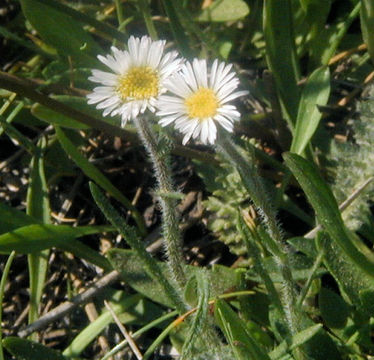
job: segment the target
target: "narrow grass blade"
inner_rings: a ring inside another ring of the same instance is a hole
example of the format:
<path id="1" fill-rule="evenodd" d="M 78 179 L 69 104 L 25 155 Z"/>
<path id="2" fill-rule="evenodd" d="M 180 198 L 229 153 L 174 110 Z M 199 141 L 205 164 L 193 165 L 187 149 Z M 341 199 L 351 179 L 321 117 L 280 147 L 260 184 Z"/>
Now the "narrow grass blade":
<path id="1" fill-rule="evenodd" d="M 19 210 L 4 203 L 0 202 L 0 216 L 1 220 L 0 225 L 0 235 L 23 226 L 34 224 L 39 222 L 38 220 L 28 215 L 24 212 Z"/>
<path id="2" fill-rule="evenodd" d="M 162 0 L 162 4 L 169 19 L 170 23 L 170 27 L 176 41 L 180 50 L 182 55 L 188 58 L 192 57 L 192 53 L 190 49 L 189 40 L 179 19 L 177 15 L 176 11 L 174 7 L 173 1 L 167 0 Z"/>
<path id="3" fill-rule="evenodd" d="M 283 155 L 287 165 L 291 170 L 303 189 L 308 199 L 315 210 L 318 220 L 328 233 L 333 240 L 337 243 L 348 257 L 363 271 L 374 278 L 374 263 L 358 249 L 352 241 L 348 232 L 344 225 L 338 206 L 332 192 L 314 166 L 310 162 L 295 154 L 287 153 Z"/>
<path id="4" fill-rule="evenodd" d="M 290 151 L 301 155 L 310 141 L 315 132 L 322 117 L 322 113 L 318 110 L 318 105 L 323 106 L 327 104 L 330 92 L 330 72 L 328 67 L 321 67 L 314 71 L 310 76 L 301 95 L 295 129 Z"/>
<path id="5" fill-rule="evenodd" d="M 139 7 L 140 13 L 143 15 L 147 30 L 150 36 L 153 40 L 157 40 L 158 39 L 158 35 L 152 19 L 150 6 L 148 2 L 148 0 L 138 0 L 137 2 Z"/>
<path id="6" fill-rule="evenodd" d="M 329 61 L 335 53 L 338 47 L 342 41 L 353 21 L 358 17 L 360 10 L 361 4 L 359 0 L 350 13 L 344 18 L 338 21 L 334 24 L 328 27 L 325 27 L 313 40 L 311 48 L 311 56 L 310 58 L 311 68 L 328 65 Z"/>
<path id="7" fill-rule="evenodd" d="M 44 172 L 44 152 L 46 145 L 46 141 L 43 137 L 39 142 L 35 152 L 35 154 L 31 162 L 30 180 L 27 195 L 27 214 L 37 219 L 42 223 L 47 224 L 51 223 L 50 216 L 50 212 L 48 190 L 47 184 Z M 35 253 L 28 256 L 29 277 L 30 285 L 30 300 L 29 323 L 34 322 L 38 317 L 40 302 L 47 272 L 49 251 L 47 250 L 40 253 Z"/>
<path id="8" fill-rule="evenodd" d="M 280 1 L 278 0 L 264 0 L 263 21 L 263 27 L 266 45 L 266 57 L 269 68 L 273 74 L 280 98 L 289 120 L 289 124 L 292 129 L 296 121 L 299 101 L 299 91 L 297 87 L 297 83 L 299 76 L 299 67 L 295 49 L 291 5 L 291 1 L 287 0 Z"/>
<path id="9" fill-rule="evenodd" d="M 3 117 L 5 116 L 0 115 L 1 132 L 4 131 L 9 137 L 15 141 L 21 146 L 28 152 L 32 155 L 36 152 L 36 147 L 34 144 L 29 138 L 25 136 L 11 124 L 7 122 L 7 118 Z"/>
<path id="10" fill-rule="evenodd" d="M 8 254 L 14 251 L 23 254 L 32 254 L 36 257 L 41 251 L 55 247 L 70 252 L 106 270 L 111 270 L 112 268 L 106 258 L 101 255 L 96 251 L 78 241 L 74 240 L 79 237 L 94 234 L 101 233 L 105 231 L 113 231 L 113 227 L 103 226 L 99 226 L 73 227 L 65 225 L 39 224 L 33 224 L 16 229 L 4 234 L 0 235 L 0 254 Z"/>
<path id="11" fill-rule="evenodd" d="M 9 30 L 2 26 L 0 26 L 0 35 L 5 38 L 17 43 L 25 48 L 26 48 L 37 54 L 39 54 L 46 57 L 51 59 L 55 59 L 56 57 L 36 46 L 31 42 L 27 41 L 22 38 L 19 37 L 15 34 L 9 31 Z"/>
<path id="12" fill-rule="evenodd" d="M 3 270 L 0 283 L 0 360 L 4 360 L 2 337 L 3 331 L 2 326 L 3 302 L 4 297 L 5 287 L 8 277 L 11 265 L 16 254 L 14 250 L 9 256 Z"/>
<path id="13" fill-rule="evenodd" d="M 78 150 L 62 129 L 56 126 L 56 133 L 59 141 L 61 145 L 66 152 L 85 174 L 87 176 L 98 184 L 112 196 L 123 204 L 131 213 L 138 226 L 139 230 L 142 235 L 146 234 L 146 228 L 142 216 L 126 197 L 122 193 L 122 192 L 115 187 L 105 175 L 85 158 Z"/>
<path id="14" fill-rule="evenodd" d="M 109 311 L 104 311 L 97 319 L 81 330 L 78 335 L 77 335 L 63 352 L 63 355 L 70 358 L 79 356 L 81 353 L 107 326 L 113 322 L 113 319 Z M 117 315 L 121 314 L 138 303 L 141 298 L 140 294 L 130 295 L 126 294 L 113 303 L 111 300 L 111 306 Z"/>

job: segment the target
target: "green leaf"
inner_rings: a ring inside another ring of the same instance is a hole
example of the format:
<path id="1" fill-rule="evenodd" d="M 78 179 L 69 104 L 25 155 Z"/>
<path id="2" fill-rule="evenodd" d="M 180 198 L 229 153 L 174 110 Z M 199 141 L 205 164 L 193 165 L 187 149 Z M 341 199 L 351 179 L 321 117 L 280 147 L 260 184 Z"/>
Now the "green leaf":
<path id="1" fill-rule="evenodd" d="M 359 299 L 360 297 L 362 307 L 367 314 L 371 317 L 373 317 L 374 313 L 374 290 L 373 288 L 371 289 L 363 289 L 359 291 Z"/>
<path id="2" fill-rule="evenodd" d="M 141 293 L 148 298 L 168 307 L 172 307 L 171 301 L 165 296 L 161 286 L 157 280 L 153 280 L 146 272 L 142 262 L 134 251 L 123 249 L 112 249 L 108 251 L 108 258 L 111 263 L 121 274 L 126 282 L 137 291 Z M 226 291 L 236 286 L 236 273 L 233 269 L 220 265 L 216 265 L 209 271 L 209 275 L 211 286 L 211 296 L 214 297 L 222 294 Z M 194 266 L 187 266 L 186 271 L 187 275 L 192 277 L 201 271 L 207 271 Z M 165 277 L 169 277 L 169 271 L 166 263 L 156 261 L 158 265 Z"/>
<path id="3" fill-rule="evenodd" d="M 247 4 L 242 0 L 216 0 L 210 5 L 202 11 L 196 19 L 197 21 L 206 22 L 220 22 L 235 21 L 240 19 L 248 15 L 250 10 Z"/>
<path id="4" fill-rule="evenodd" d="M 359 295 L 366 291 L 370 292 L 374 290 L 374 283 L 371 277 L 365 273 L 363 273 L 357 265 L 352 261 L 348 255 L 344 253 L 340 247 L 331 241 L 330 237 L 325 232 L 321 232 L 317 235 L 316 242 L 318 249 L 323 249 L 324 253 L 323 261 L 330 274 L 334 277 L 339 286 L 340 291 L 346 300 L 356 307 L 360 307 L 361 303 L 366 303 L 364 299 Z M 370 311 L 371 306 L 362 305 L 364 309 Z"/>
<path id="5" fill-rule="evenodd" d="M 288 346 L 286 341 L 284 341 L 273 350 L 269 355 L 271 359 L 278 359 L 285 355 L 289 351 L 301 346 L 308 342 L 311 339 L 322 329 L 322 324 L 315 324 L 301 331 L 292 337 L 290 345 Z"/>
<path id="6" fill-rule="evenodd" d="M 173 1 L 166 0 L 162 0 L 162 4 L 168 17 L 170 21 L 170 27 L 176 41 L 181 51 L 181 54 L 187 58 L 191 58 L 193 54 L 190 48 L 189 39 L 185 33 L 185 31 L 180 21 L 176 10 Z"/>
<path id="7" fill-rule="evenodd" d="M 313 240 L 302 237 L 295 237 L 293 238 L 287 239 L 287 242 L 293 246 L 296 250 L 301 252 L 313 259 L 315 259 L 318 255 L 318 254 L 314 241 L 311 241 Z"/>
<path id="8" fill-rule="evenodd" d="M 54 247 L 70 252 L 91 262 L 107 270 L 112 269 L 107 260 L 96 251 L 74 239 L 82 236 L 99 233 L 106 231 L 112 231 L 113 228 L 106 226 L 97 226 L 73 227 L 64 225 L 38 224 L 34 224 L 19 228 L 10 232 L 0 235 L 0 253 L 4 254 L 8 254 L 13 251 L 24 254 L 28 254 L 37 252 Z"/>
<path id="9" fill-rule="evenodd" d="M 75 129 L 88 129 L 89 126 L 74 120 L 69 117 L 35 102 L 31 109 L 31 113 L 38 119 L 54 125 L 58 125 L 63 127 Z M 88 105 L 86 99 L 81 97 L 77 97 L 62 95 L 57 96 L 53 96 L 53 98 L 80 111 L 87 113 L 92 113 L 93 107 Z"/>
<path id="10" fill-rule="evenodd" d="M 56 133 L 59 141 L 61 145 L 66 152 L 85 174 L 87 176 L 98 184 L 112 196 L 123 204 L 127 209 L 131 211 L 133 217 L 136 222 L 141 233 L 144 234 L 146 233 L 146 228 L 142 216 L 126 197 L 122 193 L 120 190 L 118 190 L 102 172 L 87 160 L 78 150 L 70 140 L 65 132 L 60 128 L 56 127 Z"/>
<path id="11" fill-rule="evenodd" d="M 230 345 L 234 353 L 237 360 L 271 360 L 263 349 L 258 346 L 256 340 L 251 335 L 247 329 L 245 324 L 231 308 L 226 302 L 220 300 L 216 302 L 215 309 L 215 317 L 218 325 L 221 329 Z"/>
<path id="12" fill-rule="evenodd" d="M 20 227 L 33 224 L 40 222 L 39 221 L 28 215 L 26 213 L 8 205 L 0 201 L 0 219 L 1 217 L 0 226 L 0 235 L 13 230 Z"/>
<path id="13" fill-rule="evenodd" d="M 359 0 L 350 13 L 348 13 L 346 17 L 329 26 L 328 27 L 324 26 L 323 30 L 318 33 L 313 39 L 311 43 L 311 55 L 310 59 L 311 63 L 311 67 L 316 67 L 328 65 L 330 59 L 335 53 L 347 32 L 353 21 L 358 17 L 361 4 Z"/>
<path id="14" fill-rule="evenodd" d="M 37 219 L 43 224 L 47 224 L 51 223 L 50 214 L 49 197 L 47 183 L 44 171 L 44 153 L 46 146 L 46 140 L 44 136 L 38 143 L 38 144 L 30 166 L 31 167 L 30 178 L 27 194 L 27 214 Z M 32 253 L 28 255 L 28 260 L 30 291 L 30 300 L 29 323 L 34 322 L 39 317 L 39 309 L 48 267 L 49 250 L 46 250 L 39 253 Z"/>
<path id="15" fill-rule="evenodd" d="M 164 290 L 160 283 L 149 276 L 145 271 L 143 263 L 139 258 L 134 251 L 123 249 L 110 249 L 107 255 L 112 266 L 120 272 L 123 279 L 134 289 L 148 298 L 162 305 L 169 307 L 174 307 L 173 302 L 164 294 Z M 167 266 L 165 263 L 158 262 L 158 264 L 164 277 L 168 277 L 169 274 Z"/>
<path id="16" fill-rule="evenodd" d="M 88 33 L 83 28 L 80 23 L 76 21 L 70 16 L 49 6 L 33 0 L 20 0 L 23 13 L 27 19 L 36 30 L 42 39 L 48 44 L 54 47 L 58 51 L 61 56 L 72 56 L 77 60 L 87 65 L 97 64 L 96 59 L 92 56 L 102 52 L 100 48 Z"/>
<path id="17" fill-rule="evenodd" d="M 293 30 L 292 13 L 290 0 L 268 0 L 264 1 L 263 20 L 263 28 L 266 45 L 266 57 L 269 68 L 272 71 L 280 98 L 288 117 L 290 127 L 292 130 L 296 120 L 300 95 L 297 85 L 300 71 L 296 54 Z"/>
<path id="18" fill-rule="evenodd" d="M 286 153 L 283 156 L 287 165 L 291 170 L 303 189 L 309 201 L 315 210 L 318 220 L 328 233 L 333 240 L 337 243 L 348 257 L 364 272 L 374 278 L 374 264 L 370 259 L 357 249 L 344 225 L 337 203 L 330 189 L 325 182 L 314 165 L 296 154 Z"/>
<path id="19" fill-rule="evenodd" d="M 340 296 L 334 292 L 326 288 L 322 287 L 319 293 L 318 298 L 318 302 L 321 315 L 325 323 L 329 328 L 333 328 L 340 329 L 345 327 L 349 314 L 349 310 L 348 306 L 344 300 Z"/>
<path id="20" fill-rule="evenodd" d="M 3 344 L 6 349 L 10 353 L 18 360 L 66 360 L 66 358 L 59 352 L 36 342 L 28 340 L 15 337 L 9 337 L 3 340 Z"/>
<path id="21" fill-rule="evenodd" d="M 328 67 L 322 67 L 315 70 L 310 76 L 301 95 L 300 101 L 294 134 L 291 146 L 291 152 L 302 154 L 315 132 L 322 117 L 322 113 L 318 110 L 318 105 L 323 106 L 327 104 L 330 92 L 330 72 Z"/>
<path id="22" fill-rule="evenodd" d="M 119 31 L 115 28 L 105 23 L 87 15 L 87 14 L 77 11 L 73 8 L 62 3 L 52 0 L 35 0 L 44 4 L 54 8 L 61 13 L 61 16 L 67 15 L 80 22 L 90 25 L 94 27 L 101 32 L 105 33 L 111 36 L 119 41 L 124 41 L 124 34 Z"/>
<path id="23" fill-rule="evenodd" d="M 371 60 L 374 64 L 374 35 L 372 30 L 374 26 L 374 5 L 372 0 L 361 0 L 361 10 L 360 14 L 361 26 L 362 35 L 365 43 L 367 45 L 368 51 L 370 55 Z"/>

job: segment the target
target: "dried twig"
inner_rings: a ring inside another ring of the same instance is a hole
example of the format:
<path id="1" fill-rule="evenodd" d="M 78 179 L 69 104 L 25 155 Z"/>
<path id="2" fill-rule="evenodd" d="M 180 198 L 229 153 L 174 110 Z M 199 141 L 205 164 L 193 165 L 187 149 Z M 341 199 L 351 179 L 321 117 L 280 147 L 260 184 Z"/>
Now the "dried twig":
<path id="1" fill-rule="evenodd" d="M 106 307 L 111 314 L 116 324 L 127 341 L 130 347 L 134 353 L 138 360 L 142 360 L 144 358 L 143 357 L 139 349 L 129 333 L 128 332 L 123 324 L 122 324 L 117 316 L 106 300 L 104 300 L 104 303 Z"/>
<path id="2" fill-rule="evenodd" d="M 24 329 L 18 332 L 18 337 L 27 337 L 32 333 L 41 329 L 45 327 L 50 323 L 56 320 L 61 318 L 81 304 L 88 302 L 91 298 L 95 296 L 107 286 L 118 280 L 121 274 L 115 270 L 104 276 L 96 282 L 89 288 L 87 290 L 71 299 L 58 306 L 45 315 L 41 317 L 36 321 L 29 325 Z"/>

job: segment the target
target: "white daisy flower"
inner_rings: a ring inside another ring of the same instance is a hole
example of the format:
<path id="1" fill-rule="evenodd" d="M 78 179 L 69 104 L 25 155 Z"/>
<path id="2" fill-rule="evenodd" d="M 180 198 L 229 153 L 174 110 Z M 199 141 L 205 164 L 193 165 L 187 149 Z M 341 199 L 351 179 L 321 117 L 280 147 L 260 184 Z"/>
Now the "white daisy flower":
<path id="1" fill-rule="evenodd" d="M 143 113 L 147 108 L 154 113 L 156 100 L 160 94 L 166 91 L 164 84 L 165 80 L 172 74 L 176 72 L 180 67 L 182 60 L 177 58 L 178 53 L 174 51 L 164 54 L 164 48 L 167 41 L 152 41 L 150 37 L 144 36 L 141 39 L 131 36 L 128 41 L 128 51 L 124 51 L 120 50 L 115 47 L 111 48 L 113 55 L 101 56 L 99 54 L 98 59 L 108 67 L 113 72 L 106 72 L 99 70 L 92 70 L 92 76 L 88 79 L 102 85 L 94 88 L 92 93 L 87 96 L 89 104 L 97 104 L 96 109 L 104 109 L 103 116 L 111 115 L 112 116 L 119 114 L 122 120 L 120 125 L 124 126 L 128 120 L 137 117 L 139 113 Z"/>
<path id="2" fill-rule="evenodd" d="M 240 96 L 248 94 L 248 91 L 235 91 L 239 84 L 239 80 L 234 72 L 230 71 L 233 64 L 227 64 L 214 60 L 209 75 L 207 69 L 207 64 L 205 60 L 194 59 L 192 63 L 187 62 L 182 65 L 181 71 L 169 78 L 165 85 L 169 91 L 176 96 L 164 95 L 160 96 L 156 106 L 159 110 L 156 114 L 162 118 L 159 122 L 163 127 L 174 122 L 176 129 L 185 134 L 183 141 L 183 146 L 187 143 L 191 137 L 195 139 L 199 137 L 203 144 L 214 144 L 217 134 L 216 122 L 229 132 L 233 132 L 233 122 L 240 120 L 240 115 L 235 106 L 230 104 L 231 101 Z"/>

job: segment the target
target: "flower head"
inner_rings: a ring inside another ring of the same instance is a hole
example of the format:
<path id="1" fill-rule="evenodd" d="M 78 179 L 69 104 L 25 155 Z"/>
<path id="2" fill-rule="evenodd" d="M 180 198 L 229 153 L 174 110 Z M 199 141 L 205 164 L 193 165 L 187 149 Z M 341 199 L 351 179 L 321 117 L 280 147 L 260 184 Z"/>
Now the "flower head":
<path id="1" fill-rule="evenodd" d="M 240 96 L 247 94 L 247 91 L 235 91 L 239 84 L 239 80 L 231 70 L 232 65 L 215 60 L 208 75 L 207 64 L 205 60 L 194 59 L 192 63 L 187 62 L 181 66 L 181 71 L 169 78 L 165 85 L 170 92 L 175 96 L 164 95 L 160 96 L 156 106 L 159 110 L 156 114 L 161 117 L 160 124 L 165 126 L 174 122 L 176 129 L 185 134 L 183 140 L 183 144 L 186 144 L 191 137 L 195 138 L 199 137 L 204 144 L 208 143 L 212 144 L 216 141 L 217 131 L 216 122 L 229 132 L 233 132 L 233 123 L 240 119 L 240 114 L 234 105 L 229 104 L 229 102 Z"/>
<path id="2" fill-rule="evenodd" d="M 156 101 L 159 95 L 166 91 L 164 84 L 165 80 L 179 69 L 181 64 L 181 59 L 177 58 L 178 54 L 174 51 L 164 54 L 164 49 L 166 41 L 152 41 L 150 37 L 145 36 L 138 38 L 131 36 L 128 41 L 128 51 L 124 51 L 120 50 L 115 47 L 111 48 L 113 54 L 105 56 L 98 55 L 98 59 L 109 68 L 112 72 L 107 72 L 99 70 L 92 70 L 92 76 L 88 79 L 102 85 L 94 88 L 92 93 L 87 96 L 89 104 L 97 104 L 97 109 L 104 109 L 103 114 L 105 116 L 109 115 L 114 116 L 119 114 L 122 120 L 121 125 L 124 126 L 128 119 L 135 118 L 139 113 L 143 113 L 147 108 L 154 112 Z"/>

